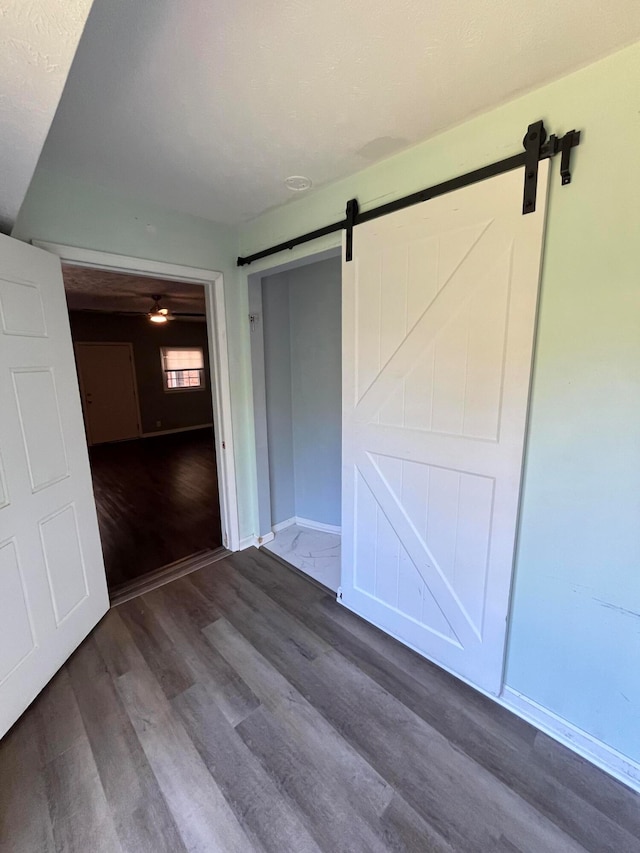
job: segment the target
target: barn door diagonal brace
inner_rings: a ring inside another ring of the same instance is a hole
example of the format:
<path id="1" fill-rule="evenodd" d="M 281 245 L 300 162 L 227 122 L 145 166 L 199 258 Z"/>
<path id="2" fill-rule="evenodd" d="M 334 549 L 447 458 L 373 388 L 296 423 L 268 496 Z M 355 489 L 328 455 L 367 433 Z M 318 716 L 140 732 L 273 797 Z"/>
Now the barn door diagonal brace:
<path id="1" fill-rule="evenodd" d="M 242 266 L 336 232 L 346 229 L 346 260 L 351 262 L 353 255 L 353 232 L 354 226 L 513 170 L 524 166 L 524 188 L 522 214 L 535 212 L 538 177 L 538 164 L 540 160 L 552 158 L 561 152 L 560 174 L 563 187 L 571 182 L 571 150 L 580 144 L 581 131 L 572 130 L 559 137 L 553 134 L 548 137 L 542 120 L 530 124 L 523 141 L 524 151 L 504 159 L 371 209 L 361 212 L 357 199 L 351 199 L 347 204 L 345 218 L 250 255 L 237 257 L 237 265 Z"/>

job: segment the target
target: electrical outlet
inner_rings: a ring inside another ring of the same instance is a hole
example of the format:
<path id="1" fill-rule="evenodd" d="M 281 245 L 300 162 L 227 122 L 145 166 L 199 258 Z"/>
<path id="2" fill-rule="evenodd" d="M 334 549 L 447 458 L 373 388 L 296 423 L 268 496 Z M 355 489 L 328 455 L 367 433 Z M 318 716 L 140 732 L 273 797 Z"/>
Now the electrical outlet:
<path id="1" fill-rule="evenodd" d="M 157 420 L 156 423 L 156 427 L 159 428 L 163 425 L 162 424 L 161 420 Z"/>

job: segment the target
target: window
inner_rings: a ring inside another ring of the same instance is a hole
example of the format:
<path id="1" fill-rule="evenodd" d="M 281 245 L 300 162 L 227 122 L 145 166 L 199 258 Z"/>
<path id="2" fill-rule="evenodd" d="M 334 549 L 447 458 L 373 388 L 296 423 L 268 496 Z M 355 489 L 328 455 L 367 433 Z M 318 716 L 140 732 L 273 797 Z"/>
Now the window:
<path id="1" fill-rule="evenodd" d="M 197 389 L 203 388 L 205 384 L 204 377 L 204 361 L 202 347 L 162 347 L 161 352 L 165 390 L 170 391 Z"/>

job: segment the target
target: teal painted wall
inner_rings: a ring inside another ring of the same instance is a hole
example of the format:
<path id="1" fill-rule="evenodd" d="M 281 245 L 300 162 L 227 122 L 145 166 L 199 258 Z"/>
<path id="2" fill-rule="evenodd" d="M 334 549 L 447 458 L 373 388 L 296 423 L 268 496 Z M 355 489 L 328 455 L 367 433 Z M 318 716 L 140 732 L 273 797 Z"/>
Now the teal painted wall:
<path id="1" fill-rule="evenodd" d="M 245 254 L 343 217 L 345 200 L 356 195 L 364 209 L 519 151 L 526 126 L 541 117 L 556 134 L 575 127 L 583 129 L 583 144 L 574 154 L 574 184 L 561 189 L 555 163 L 551 191 L 523 499 L 507 663 L 507 684 L 633 759 L 640 760 L 640 666 L 640 365 L 640 61 L 640 44 L 630 48 L 457 127 L 395 157 L 265 215 L 240 229 L 238 245 Z M 225 274 L 242 536 L 258 531 L 251 396 L 246 270 L 235 270 L 236 235 L 213 224 L 110 195 L 105 191 L 63 180 L 38 170 L 13 234 L 24 239 L 38 238 L 221 270 Z M 336 246 L 333 236 L 252 266 L 251 272 Z M 157 230 L 152 235 L 145 228 L 149 221 Z"/>
<path id="2" fill-rule="evenodd" d="M 455 128 L 415 148 L 263 216 L 240 229 L 241 253 L 246 254 L 343 217 L 346 199 L 357 197 L 363 210 L 519 151 L 527 124 L 541 117 L 552 132 L 561 133 L 574 127 L 583 129 L 583 143 L 574 156 L 574 184 L 560 188 L 557 162 L 553 167 L 527 455 L 507 663 L 507 684 L 633 759 L 640 760 L 640 255 L 640 47 L 637 45 Z M 251 270 L 336 246 L 334 235 L 256 265 Z"/>

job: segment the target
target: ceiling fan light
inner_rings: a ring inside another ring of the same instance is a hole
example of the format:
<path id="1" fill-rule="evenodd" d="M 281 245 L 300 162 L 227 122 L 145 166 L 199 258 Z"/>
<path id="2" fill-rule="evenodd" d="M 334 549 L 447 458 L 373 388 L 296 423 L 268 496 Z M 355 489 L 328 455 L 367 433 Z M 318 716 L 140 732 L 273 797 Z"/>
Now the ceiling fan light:
<path id="1" fill-rule="evenodd" d="M 158 295 L 153 295 L 154 303 L 151 310 L 147 316 L 151 322 L 160 324 L 165 323 L 172 318 L 169 309 L 160 307 L 159 301 L 161 297 Z"/>

